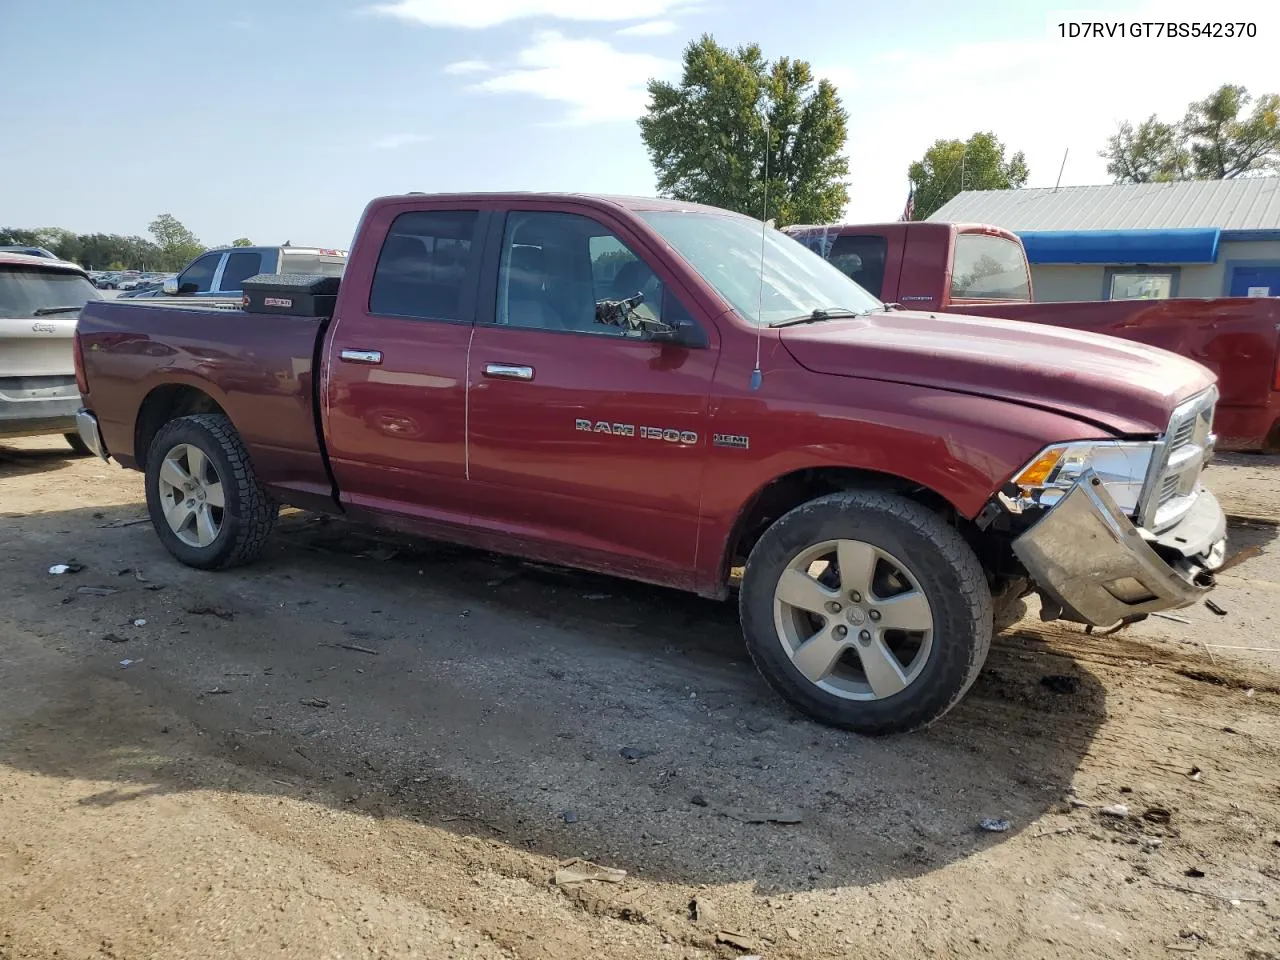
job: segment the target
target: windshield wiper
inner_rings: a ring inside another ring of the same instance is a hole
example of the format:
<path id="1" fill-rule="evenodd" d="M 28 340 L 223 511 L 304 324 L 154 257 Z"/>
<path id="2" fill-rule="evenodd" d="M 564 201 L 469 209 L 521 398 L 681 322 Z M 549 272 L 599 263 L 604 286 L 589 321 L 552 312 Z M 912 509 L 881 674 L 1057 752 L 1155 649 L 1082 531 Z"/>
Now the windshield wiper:
<path id="1" fill-rule="evenodd" d="M 83 305 L 71 305 L 69 306 L 63 306 L 39 308 L 33 311 L 33 317 L 39 317 L 63 313 L 79 311 L 83 309 Z"/>
<path id="2" fill-rule="evenodd" d="M 777 328 L 824 321 L 830 319 L 853 318 L 864 316 L 871 311 L 855 311 L 844 308 L 837 307 L 825 309 L 819 308 L 807 314 L 771 322 L 768 327 Z"/>

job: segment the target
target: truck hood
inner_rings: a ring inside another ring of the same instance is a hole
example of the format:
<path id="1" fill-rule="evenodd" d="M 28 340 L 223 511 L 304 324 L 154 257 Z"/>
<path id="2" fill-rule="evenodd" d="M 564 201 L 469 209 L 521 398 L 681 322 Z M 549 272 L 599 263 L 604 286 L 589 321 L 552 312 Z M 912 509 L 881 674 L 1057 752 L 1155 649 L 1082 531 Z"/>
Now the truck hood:
<path id="1" fill-rule="evenodd" d="M 1123 435 L 1163 433 L 1176 405 L 1214 384 L 1214 374 L 1198 363 L 1166 351 L 1122 339 L 1030 323 L 960 315 L 892 311 L 846 320 L 830 320 L 780 329 L 781 342 L 798 363 L 816 373 L 904 383 L 999 399 L 1067 414 Z"/>

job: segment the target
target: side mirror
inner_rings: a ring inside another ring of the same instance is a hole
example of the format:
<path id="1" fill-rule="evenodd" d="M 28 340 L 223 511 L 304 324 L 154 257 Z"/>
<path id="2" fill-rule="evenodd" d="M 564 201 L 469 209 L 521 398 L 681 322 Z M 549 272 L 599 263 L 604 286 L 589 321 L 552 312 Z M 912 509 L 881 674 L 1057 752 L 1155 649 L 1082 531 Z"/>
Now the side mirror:
<path id="1" fill-rule="evenodd" d="M 179 291 L 177 280 L 176 278 L 166 278 L 162 284 L 162 292 L 166 295 L 178 295 Z"/>
<path id="2" fill-rule="evenodd" d="M 644 339 L 656 342 L 692 349 L 707 348 L 708 342 L 705 333 L 700 327 L 690 324 L 680 324 L 674 325 L 664 324 L 660 326 L 645 326 L 643 333 Z"/>

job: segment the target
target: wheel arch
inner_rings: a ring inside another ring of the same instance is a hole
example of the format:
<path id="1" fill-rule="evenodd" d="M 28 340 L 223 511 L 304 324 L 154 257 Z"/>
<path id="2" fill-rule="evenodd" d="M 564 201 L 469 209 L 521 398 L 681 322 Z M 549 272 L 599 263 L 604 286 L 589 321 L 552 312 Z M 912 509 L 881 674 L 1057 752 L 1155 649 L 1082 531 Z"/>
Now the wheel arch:
<path id="1" fill-rule="evenodd" d="M 844 466 L 823 466 L 797 469 L 776 477 L 759 487 L 745 502 L 732 523 L 716 567 L 714 593 L 723 596 L 727 591 L 734 568 L 743 562 L 763 533 L 772 523 L 795 507 L 826 494 L 855 489 L 872 489 L 898 494 L 945 516 L 953 523 L 968 525 L 968 521 L 952 502 L 932 488 L 896 474 L 869 469 Z"/>
<path id="2" fill-rule="evenodd" d="M 167 423 L 184 416 L 202 413 L 214 413 L 226 415 L 226 410 L 214 397 L 200 387 L 189 384 L 172 382 L 155 386 L 148 392 L 139 408 L 134 427 L 134 448 L 135 462 L 142 466 L 146 464 L 150 446 L 156 435 Z"/>

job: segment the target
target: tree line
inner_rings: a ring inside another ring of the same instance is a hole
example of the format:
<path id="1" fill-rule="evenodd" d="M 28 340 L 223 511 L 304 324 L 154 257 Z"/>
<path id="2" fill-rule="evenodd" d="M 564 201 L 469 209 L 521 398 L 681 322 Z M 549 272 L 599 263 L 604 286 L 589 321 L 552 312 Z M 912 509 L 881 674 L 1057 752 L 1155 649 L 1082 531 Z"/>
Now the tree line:
<path id="1" fill-rule="evenodd" d="M 207 249 L 191 230 L 170 214 L 158 215 L 149 225 L 150 238 L 99 233 L 83 234 L 56 227 L 35 228 L 0 227 L 0 246 L 11 245 L 44 247 L 64 260 L 77 263 L 89 270 L 134 270 L 176 272 Z M 248 238 L 234 240 L 232 246 L 252 246 Z"/>
<path id="2" fill-rule="evenodd" d="M 653 80 L 648 84 L 649 104 L 638 124 L 663 197 L 713 205 L 784 224 L 837 222 L 848 203 L 846 147 L 848 116 L 831 81 L 816 77 L 809 62 L 783 57 L 769 62 L 755 43 L 729 50 L 707 33 L 684 48 L 681 79 L 675 83 Z M 1125 121 L 1099 154 L 1108 160 L 1107 171 L 1118 184 L 1197 179 L 1223 179 L 1280 171 L 1280 95 L 1268 94 L 1254 100 L 1243 86 L 1224 85 L 1204 99 L 1190 104 L 1182 120 L 1167 123 L 1153 116 L 1135 126 Z M 925 219 L 963 190 L 1017 189 L 1026 185 L 1030 172 L 1023 151 L 1010 152 L 993 131 L 979 131 L 966 140 L 938 139 L 907 169 L 908 193 L 903 219 Z"/>

